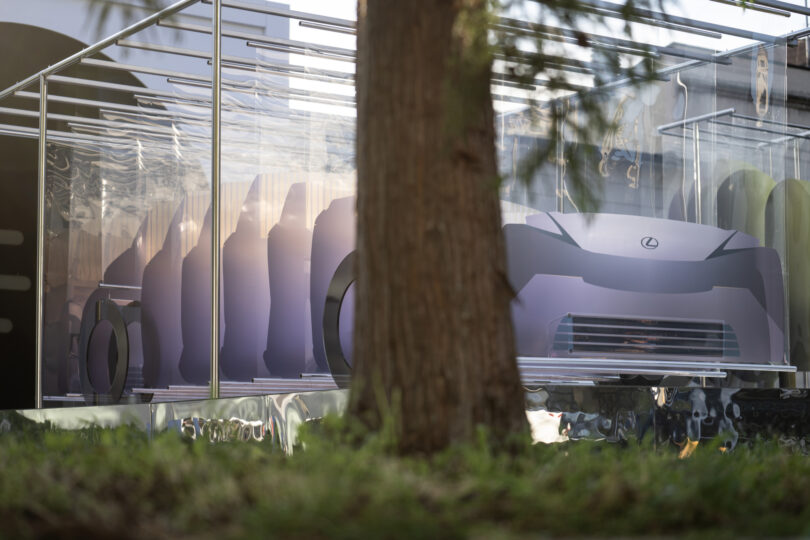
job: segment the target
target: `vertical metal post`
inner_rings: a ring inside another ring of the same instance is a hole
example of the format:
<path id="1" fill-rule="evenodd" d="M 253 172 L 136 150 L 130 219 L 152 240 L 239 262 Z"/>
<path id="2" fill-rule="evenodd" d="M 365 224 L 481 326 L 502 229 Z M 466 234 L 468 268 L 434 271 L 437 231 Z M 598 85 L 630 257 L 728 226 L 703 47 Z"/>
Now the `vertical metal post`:
<path id="1" fill-rule="evenodd" d="M 47 79 L 45 75 L 40 75 L 39 79 L 40 87 L 39 118 L 38 157 L 37 219 L 37 245 L 35 311 L 36 315 L 35 328 L 35 407 L 39 410 L 43 405 L 42 381 L 43 371 L 43 310 L 44 288 L 44 252 L 45 230 L 45 194 L 46 164 L 47 106 Z"/>
<path id="2" fill-rule="evenodd" d="M 221 16 L 222 0 L 213 0 L 212 26 L 213 51 L 212 58 L 212 128 L 211 221 L 211 307 L 210 396 L 213 400 L 219 397 L 219 361 L 220 261 L 220 197 L 221 153 Z"/>
<path id="3" fill-rule="evenodd" d="M 563 133 L 564 123 L 564 119 L 557 119 L 557 126 L 556 164 L 556 211 L 560 213 L 564 213 L 564 198 L 565 186 L 564 181 L 565 169 L 565 156 L 564 149 L 565 141 Z"/>
<path id="4" fill-rule="evenodd" d="M 775 246 L 781 257 L 782 263 L 783 283 L 789 284 L 791 261 L 790 245 L 791 237 L 790 225 L 791 219 L 791 207 L 788 202 L 790 195 L 790 186 L 786 181 L 782 193 L 783 200 L 781 201 L 783 234 L 781 236 L 782 246 Z M 807 374 L 805 361 L 800 360 L 797 362 L 799 371 L 795 374 L 780 375 L 780 384 L 788 385 L 801 388 L 807 388 Z M 790 310 L 786 309 L 783 314 L 782 324 L 784 329 L 784 360 L 787 365 L 794 365 L 789 345 L 791 341 L 790 331 Z M 799 180 L 798 149 L 798 138 L 794 138 L 794 168 L 795 178 Z M 798 293 L 791 291 L 789 287 L 785 286 L 783 292 L 783 306 L 790 306 L 790 295 Z M 781 205 L 777 204 L 776 209 Z"/>
<path id="5" fill-rule="evenodd" d="M 701 210 L 702 206 L 701 193 L 701 181 L 700 158 L 700 140 L 699 127 L 697 121 L 693 125 L 693 139 L 694 179 L 695 201 L 695 217 L 696 223 L 702 223 L 702 219 Z"/>
<path id="6" fill-rule="evenodd" d="M 800 158 L 799 138 L 794 138 L 793 143 L 793 150 L 794 172 L 794 178 L 800 181 L 801 177 Z"/>

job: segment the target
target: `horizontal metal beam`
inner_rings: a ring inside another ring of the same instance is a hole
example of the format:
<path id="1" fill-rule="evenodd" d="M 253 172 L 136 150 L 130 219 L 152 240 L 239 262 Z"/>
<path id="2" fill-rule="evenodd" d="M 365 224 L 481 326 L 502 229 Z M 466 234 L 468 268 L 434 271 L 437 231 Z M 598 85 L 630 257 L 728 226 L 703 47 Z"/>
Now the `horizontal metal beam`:
<path id="1" fill-rule="evenodd" d="M 272 134 L 282 133 L 286 136 L 308 136 L 312 133 L 311 129 L 326 129 L 330 127 L 328 123 L 318 121 L 314 122 L 311 115 L 306 116 L 292 114 L 281 116 L 265 115 L 260 125 L 256 126 L 252 123 L 246 123 L 241 116 L 237 118 L 227 115 L 221 124 L 230 132 L 239 132 L 252 134 L 260 140 L 266 134 Z M 180 128 L 192 128 L 210 129 L 210 118 L 202 115 L 193 119 L 184 119 L 174 125 Z M 132 113 L 116 112 L 112 114 L 123 115 L 124 120 L 115 120 L 118 122 L 131 124 L 135 129 L 148 124 L 137 123 L 137 119 L 128 118 Z M 336 134 L 331 134 L 330 139 L 344 142 L 352 145 L 355 139 Z M 289 122 L 290 117 L 305 123 Z M 264 119 L 273 120 L 280 118 L 281 122 L 269 122 Z M 82 122 L 83 118 L 75 117 L 75 121 Z M 161 127 L 160 123 L 156 127 Z"/>
<path id="2" fill-rule="evenodd" d="M 538 91 L 551 81 L 545 79 L 535 78 L 533 83 L 523 83 L 510 79 L 508 74 L 493 71 L 492 84 L 495 87 L 512 88 L 528 92 L 534 92 Z M 573 83 L 567 81 L 568 86 L 570 86 L 572 91 L 587 91 L 593 87 Z"/>
<path id="3" fill-rule="evenodd" d="M 257 94 L 285 99 L 296 99 L 332 105 L 354 106 L 355 101 L 353 97 L 304 90 L 281 88 L 266 88 L 233 82 L 228 82 L 221 85 L 225 89 L 232 92 L 251 94 Z M 179 95 L 175 92 L 152 89 L 136 86 L 55 75 L 50 77 L 50 82 L 67 84 L 97 88 L 136 94 L 170 98 L 178 101 L 193 102 L 210 105 L 210 98 L 197 96 L 190 94 Z M 206 88 L 211 88 L 211 82 L 203 77 L 190 75 L 188 79 L 166 79 L 171 83 Z"/>
<path id="4" fill-rule="evenodd" d="M 545 33 L 562 29 L 541 23 L 506 17 L 500 17 L 496 26 L 512 30 L 518 29 L 523 30 L 533 30 Z M 677 31 L 683 31 L 704 37 L 716 39 L 722 39 L 722 34 L 718 32 L 688 28 L 677 26 Z M 606 16 L 619 18 L 619 14 L 608 11 L 599 14 Z M 655 24 L 653 25 L 667 28 L 673 28 L 673 25 L 665 24 Z M 570 29 L 565 29 L 573 35 L 576 36 L 580 33 Z M 645 24 L 651 24 L 657 21 L 649 21 Z"/>
<path id="5" fill-rule="evenodd" d="M 253 40 L 247 40 L 245 46 L 289 54 L 295 54 L 313 58 L 319 58 L 354 63 L 355 59 L 354 56 L 336 55 L 328 53 L 319 52 L 311 49 L 301 49 L 270 43 L 266 40 L 261 41 Z"/>
<path id="6" fill-rule="evenodd" d="M 724 362 L 676 360 L 640 359 L 585 358 L 538 357 L 520 356 L 517 359 L 520 369 L 534 368 L 540 366 L 567 367 L 572 366 L 583 367 L 617 365 L 652 368 L 657 367 L 669 369 L 712 370 L 783 372 L 797 372 L 796 366 L 784 365 Z"/>
<path id="7" fill-rule="evenodd" d="M 210 136 L 196 135 L 185 133 L 175 135 L 168 130 L 162 133 L 155 131 L 138 136 L 128 127 L 122 128 L 98 126 L 82 121 L 69 123 L 69 127 L 76 133 L 84 135 L 93 136 L 97 135 L 103 138 L 116 137 L 128 142 L 121 142 L 121 144 L 128 144 L 128 148 L 132 149 L 132 143 L 134 139 L 138 139 L 142 144 L 148 141 L 160 144 L 165 144 L 164 141 L 176 141 L 179 143 L 199 143 L 202 147 L 206 147 L 210 145 Z M 246 141 L 240 141 L 241 144 Z"/>
<path id="8" fill-rule="evenodd" d="M 749 137 L 742 136 L 734 133 L 725 133 L 715 130 L 709 130 L 705 128 L 701 130 L 701 135 L 710 135 L 716 138 L 726 138 L 733 139 L 736 141 L 743 141 L 755 143 L 757 145 L 748 145 L 735 142 L 736 145 L 740 147 L 756 150 L 760 149 L 762 145 L 766 145 L 771 144 L 771 141 Z M 692 126 L 681 126 L 682 132 L 663 131 L 660 135 L 682 138 L 687 134 L 685 133 L 692 131 Z"/>
<path id="9" fill-rule="evenodd" d="M 536 366 L 528 367 L 521 365 L 520 368 L 522 379 L 530 375 L 552 373 L 561 375 L 569 373 L 576 374 L 592 374 L 596 375 L 603 374 L 632 375 L 661 376 L 676 376 L 693 378 L 697 377 L 718 378 L 726 378 L 727 373 L 723 371 L 676 369 L 677 368 L 659 369 L 654 368 L 607 366 L 566 366 Z"/>
<path id="10" fill-rule="evenodd" d="M 300 79 L 335 84 L 350 86 L 354 85 L 354 76 L 339 79 L 335 78 L 331 78 L 304 72 L 298 72 L 292 73 L 288 70 L 284 70 L 276 67 L 264 67 L 252 60 L 246 59 L 241 59 L 238 61 L 222 61 L 222 68 L 233 69 L 254 73 Z"/>
<path id="11" fill-rule="evenodd" d="M 259 34 L 229 30 L 222 30 L 222 36 L 246 40 L 253 43 L 279 47 L 279 51 L 290 53 L 306 55 L 344 61 L 354 61 L 356 54 L 355 50 L 336 47 L 321 45 L 300 41 L 266 36 Z M 207 26 L 161 21 L 159 25 L 168 28 L 211 35 L 211 28 Z"/>
<path id="12" fill-rule="evenodd" d="M 181 0 L 164 9 L 151 15 L 108 37 L 40 71 L 0 92 L 0 100 L 38 81 L 41 75 L 49 76 L 79 61 L 83 58 L 96 53 L 114 44 L 118 41 L 151 26 L 161 19 L 176 13 L 197 2 L 200 0 Z"/>
<path id="13" fill-rule="evenodd" d="M 641 69 L 641 65 L 637 65 L 626 68 L 620 68 L 618 72 L 612 72 L 613 68 L 605 63 L 599 62 L 585 61 L 560 55 L 558 56 L 546 55 L 542 55 L 547 69 L 561 71 L 567 71 L 592 76 L 597 76 L 598 74 L 605 73 L 616 75 L 620 77 L 627 77 L 634 73 L 640 76 L 647 75 Z M 496 54 L 495 58 L 508 64 L 524 65 L 534 62 L 531 57 L 534 53 L 525 52 L 526 56 L 520 58 L 503 54 Z M 653 72 L 652 77 L 657 80 L 668 81 L 670 77 Z"/>
<path id="14" fill-rule="evenodd" d="M 758 149 L 762 149 L 764 147 L 787 142 L 794 140 L 797 138 L 802 138 L 806 136 L 810 136 L 810 131 L 798 134 L 790 134 L 767 141 L 763 141 L 758 145 Z"/>
<path id="15" fill-rule="evenodd" d="M 275 97 L 295 101 L 305 101 L 327 105 L 350 108 L 354 108 L 356 104 L 355 99 L 348 96 L 338 97 L 331 95 L 324 97 L 315 96 L 316 92 L 292 89 L 288 91 L 284 90 L 272 91 L 264 91 L 263 96 Z M 195 107 L 206 108 L 210 107 L 210 101 L 199 100 L 193 101 L 182 101 L 186 98 L 175 96 L 156 96 L 145 92 L 141 95 L 136 94 L 135 98 L 141 103 L 149 103 L 172 104 Z M 223 106 L 223 111 L 251 113 L 271 113 L 271 111 L 237 105 Z M 494 97 L 498 101 L 514 103 L 526 103 L 526 99 L 505 95 L 498 95 Z M 200 83 L 193 81 L 172 81 L 177 84 L 186 84 L 210 89 L 210 84 Z M 235 89 L 227 90 L 242 93 L 253 93 L 253 90 Z"/>
<path id="16" fill-rule="evenodd" d="M 314 120 L 318 121 L 320 126 L 321 120 L 331 126 L 340 126 L 344 129 L 351 131 L 356 127 L 351 116 L 322 113 L 313 111 L 303 111 L 299 113 L 294 110 L 288 109 L 273 111 L 264 110 L 260 112 L 272 118 L 283 118 L 287 119 L 300 118 L 309 123 Z M 189 108 L 198 108 L 207 113 L 211 108 L 205 105 L 190 103 L 178 103 L 166 98 L 136 95 L 135 98 L 139 103 L 166 105 L 177 105 Z M 247 115 L 252 115 L 261 110 L 254 107 L 236 106 L 223 105 L 221 110 L 236 115 L 242 114 Z M 204 115 L 194 115 L 195 118 L 200 118 Z M 232 121 L 238 123 L 238 119 Z"/>
<path id="17" fill-rule="evenodd" d="M 276 73 L 280 75 L 294 74 L 296 76 L 301 75 L 305 78 L 313 78 L 305 76 L 319 75 L 322 82 L 337 82 L 341 80 L 353 80 L 355 76 L 351 73 L 311 68 L 286 64 L 278 64 L 270 62 L 226 55 L 222 56 L 224 68 L 228 62 L 261 67 L 267 70 L 276 70 L 284 73 Z M 125 40 L 116 43 L 120 46 L 197 58 L 210 60 L 212 55 L 208 52 L 163 45 Z"/>
<path id="18" fill-rule="evenodd" d="M 94 108 L 102 108 L 127 112 L 131 112 L 136 114 L 184 118 L 184 114 L 171 111 L 164 109 L 148 108 L 105 101 L 101 101 L 49 94 L 48 98 L 49 102 L 84 106 Z M 14 96 L 27 99 L 39 100 L 39 93 L 24 91 L 17 91 Z M 197 118 L 198 116 L 187 115 L 190 118 Z"/>
<path id="19" fill-rule="evenodd" d="M 730 60 L 718 57 L 711 53 L 684 50 L 676 47 L 647 44 L 628 39 L 589 33 L 583 33 L 567 28 L 556 27 L 508 18 L 502 18 L 496 28 L 511 32 L 524 32 L 530 35 L 540 35 L 545 38 L 583 46 L 582 38 L 584 35 L 586 47 L 605 49 L 638 56 L 659 56 L 663 55 L 726 64 L 731 64 Z M 723 36 L 716 34 L 717 39 Z"/>
<path id="20" fill-rule="evenodd" d="M 113 139 L 108 135 L 102 136 L 71 132 L 58 131 L 48 129 L 48 141 L 65 145 L 101 147 L 122 150 L 133 150 L 132 139 L 119 140 Z M 0 135 L 33 139 L 39 139 L 39 128 L 34 128 L 4 124 L 0 124 Z M 148 138 L 141 138 L 141 143 L 145 145 L 150 152 L 163 153 L 173 155 L 173 147 L 162 141 L 153 140 Z M 245 144 L 256 141 L 233 141 L 227 138 L 223 141 L 226 146 L 235 146 L 232 150 L 228 151 L 228 162 L 238 161 L 237 157 L 241 155 L 235 149 L 244 148 Z M 196 141 L 201 143 L 199 154 L 203 156 L 211 138 L 184 135 L 181 141 L 192 142 Z M 286 155 L 307 155 L 294 148 L 282 148 Z M 256 157 L 255 149 L 250 152 L 242 154 L 249 162 Z M 99 133 L 101 128 L 94 128 L 88 127 L 83 130 Z M 184 143 L 184 152 L 190 151 L 190 147 Z M 273 144 L 273 149 L 278 149 L 278 145 Z"/>
<path id="21" fill-rule="evenodd" d="M 104 131 L 108 133 L 118 133 L 122 132 L 129 138 L 147 137 L 179 139 L 195 139 L 206 140 L 203 138 L 194 136 L 187 133 L 179 132 L 174 132 L 171 127 L 149 126 L 145 126 L 128 122 L 118 122 L 105 120 L 82 118 L 76 118 L 67 122 L 68 126 L 73 129 L 80 130 L 89 130 L 92 128 L 95 132 Z"/>
<path id="22" fill-rule="evenodd" d="M 192 95 L 182 95 L 178 96 L 175 92 L 159 90 L 138 86 L 115 83 L 57 75 L 49 77 L 49 82 L 88 87 L 130 93 L 137 93 L 167 97 L 172 97 L 192 101 L 205 102 L 210 99 Z"/>
<path id="23" fill-rule="evenodd" d="M 64 144 L 71 144 L 84 143 L 96 146 L 108 146 L 123 149 L 132 149 L 131 143 L 125 143 L 113 142 L 103 137 L 98 137 L 86 135 L 82 135 L 69 132 L 59 131 L 48 129 L 48 143 L 56 142 Z M 39 139 L 39 129 L 5 124 L 0 124 L 0 135 L 5 135 L 33 139 Z M 160 149 L 162 145 L 156 145 L 154 149 Z"/>
<path id="24" fill-rule="evenodd" d="M 263 142 L 255 138 L 236 138 L 227 133 L 222 142 L 223 148 L 228 148 L 225 163 L 245 162 L 254 163 L 258 152 L 269 146 L 274 150 L 282 151 L 285 156 L 305 156 L 309 154 L 297 147 L 285 146 L 270 142 Z M 150 152 L 155 148 L 161 148 L 166 153 L 171 154 L 173 150 L 172 144 L 166 144 L 176 142 L 182 146 L 184 152 L 194 147 L 199 148 L 198 153 L 200 157 L 207 155 L 210 149 L 211 137 L 209 133 L 198 135 L 186 133 L 179 137 L 174 137 L 170 134 L 161 134 L 149 133 L 136 139 L 146 145 Z M 71 126 L 78 134 L 84 137 L 94 137 L 119 144 L 122 149 L 132 150 L 135 137 L 131 132 L 125 132 L 122 136 L 117 134 L 115 128 L 108 128 L 76 124 Z M 248 147 L 250 152 L 238 152 Z M 245 160 L 239 159 L 246 156 Z"/>
<path id="25" fill-rule="evenodd" d="M 776 9 L 779 9 L 793 13 L 810 16 L 810 8 L 787 2 L 779 0 L 755 0 L 755 2 L 750 0 L 746 3 L 746 7 L 750 9 L 755 9 L 755 6 L 764 6 Z"/>
<path id="26" fill-rule="evenodd" d="M 670 30 L 680 32 L 716 39 L 723 38 L 721 33 L 672 23 L 666 21 L 649 18 L 639 17 L 635 17 L 632 22 L 649 26 L 667 29 Z M 626 22 L 623 14 L 609 10 L 594 8 L 588 8 L 590 12 L 601 17 L 615 18 Z"/>
<path id="27" fill-rule="evenodd" d="M 741 114 L 735 113 L 734 116 L 736 118 L 759 123 L 763 123 L 773 125 L 783 126 L 787 128 L 798 129 L 805 131 L 810 130 L 810 126 L 802 125 L 789 122 L 783 122 Z"/>
<path id="28" fill-rule="evenodd" d="M 722 33 L 715 31 L 657 19 L 648 17 L 636 18 L 635 22 L 651 26 L 659 27 L 681 32 L 689 33 L 700 36 L 718 39 L 722 37 Z M 354 26 L 337 26 L 325 23 L 304 20 L 300 20 L 299 26 L 315 29 L 353 35 L 357 33 Z M 604 16 L 620 18 L 624 18 L 622 14 L 614 11 L 596 8 L 591 8 L 598 14 Z"/>
<path id="29" fill-rule="evenodd" d="M 327 31 L 351 35 L 355 35 L 357 31 L 353 28 L 340 27 L 326 24 L 301 20 L 303 21 L 299 21 L 299 26 L 314 29 Z"/>
<path id="30" fill-rule="evenodd" d="M 233 0 L 222 0 L 222 6 L 224 7 L 247 11 L 310 22 L 337 27 L 346 28 L 355 28 L 356 24 L 353 20 L 316 15 L 311 13 L 267 6 Z M 211 4 L 211 0 L 201 0 L 207 4 Z"/>
<path id="31" fill-rule="evenodd" d="M 810 139 L 810 136 L 800 133 L 789 133 L 784 130 L 780 130 L 769 128 L 763 126 L 736 124 L 729 122 L 725 122 L 714 119 L 709 120 L 713 124 L 729 127 L 745 130 L 750 130 L 758 132 L 790 137 L 791 139 L 794 138 Z"/>
<path id="32" fill-rule="evenodd" d="M 152 125 L 101 119 L 67 115 L 54 113 L 49 113 L 46 119 L 51 120 L 67 122 L 68 124 L 75 123 L 79 123 L 115 129 L 130 129 L 161 134 L 172 131 L 169 126 Z M 0 114 L 33 118 L 38 118 L 40 114 L 36 111 L 0 107 Z"/>
<path id="33" fill-rule="evenodd" d="M 648 18 L 637 19 L 636 22 L 652 26 L 660 27 L 677 31 L 684 32 L 711 38 L 720 39 L 723 35 L 718 32 L 683 25 L 665 21 Z M 357 34 L 354 26 L 341 25 L 339 26 L 326 23 L 305 20 L 301 20 L 299 26 L 314 29 L 353 35 Z M 603 10 L 599 10 L 601 15 L 611 17 L 623 18 L 619 13 Z"/>
<path id="34" fill-rule="evenodd" d="M 197 77 L 200 75 L 159 68 L 128 64 L 105 60 L 88 58 L 81 59 L 81 64 L 96 67 L 108 69 L 166 77 Z"/>
<path id="35" fill-rule="evenodd" d="M 684 17 L 672 15 L 644 8 L 634 7 L 631 12 L 636 15 L 629 20 L 634 21 L 638 17 L 658 22 L 678 25 L 688 28 L 710 31 L 733 36 L 770 43 L 776 43 L 781 41 L 780 37 L 704 21 L 700 21 Z M 625 5 L 601 0 L 579 0 L 582 5 L 626 18 L 626 12 Z"/>
<path id="36" fill-rule="evenodd" d="M 277 97 L 325 102 L 332 102 L 355 105 L 355 97 L 339 94 L 305 90 L 291 88 L 269 87 L 264 87 L 253 84 L 232 82 L 222 83 L 222 88 L 230 91 L 253 94 L 267 95 Z M 170 77 L 166 80 L 170 83 L 180 85 L 189 85 L 204 88 L 211 88 L 211 84 L 210 80 L 202 77 L 192 77 L 186 78 Z"/>
<path id="37" fill-rule="evenodd" d="M 102 282 L 101 281 L 98 283 L 98 287 L 103 288 L 121 289 L 132 290 L 142 290 L 141 286 L 114 284 Z"/>
<path id="38" fill-rule="evenodd" d="M 704 114 L 665 124 L 658 126 L 657 129 L 660 132 L 670 129 L 711 119 L 727 115 L 733 115 L 735 111 L 734 107 Z"/>
<path id="39" fill-rule="evenodd" d="M 710 0 L 717 3 L 718 3 L 766 13 L 786 17 L 791 17 L 791 12 L 767 6 L 761 3 L 763 2 L 751 1 L 743 2 L 742 0 Z"/>

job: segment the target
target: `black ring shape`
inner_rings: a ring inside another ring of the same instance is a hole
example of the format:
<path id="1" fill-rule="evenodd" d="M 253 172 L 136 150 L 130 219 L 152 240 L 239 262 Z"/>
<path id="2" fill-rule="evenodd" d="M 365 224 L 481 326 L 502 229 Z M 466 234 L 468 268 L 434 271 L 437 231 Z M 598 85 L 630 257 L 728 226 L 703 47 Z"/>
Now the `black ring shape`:
<path id="1" fill-rule="evenodd" d="M 323 337 L 325 354 L 330 371 L 338 387 L 347 388 L 352 370 L 344 355 L 340 341 L 340 312 L 346 293 L 355 279 L 354 271 L 356 255 L 356 251 L 351 251 L 339 264 L 329 284 L 326 297 L 323 320 Z"/>
<path id="2" fill-rule="evenodd" d="M 79 373 L 81 386 L 86 403 L 93 405 L 118 403 L 122 396 L 127 376 L 129 361 L 129 343 L 126 320 L 131 313 L 125 313 L 116 303 L 106 298 L 98 300 L 93 306 L 86 306 L 82 318 L 79 341 Z M 90 380 L 88 366 L 89 345 L 93 334 L 101 321 L 107 320 L 112 326 L 113 336 L 116 342 L 117 356 L 113 379 L 108 393 L 99 393 Z M 123 308 L 128 312 L 133 308 L 140 307 L 136 301 L 133 305 Z M 94 312 L 91 317 L 88 308 L 93 309 Z"/>

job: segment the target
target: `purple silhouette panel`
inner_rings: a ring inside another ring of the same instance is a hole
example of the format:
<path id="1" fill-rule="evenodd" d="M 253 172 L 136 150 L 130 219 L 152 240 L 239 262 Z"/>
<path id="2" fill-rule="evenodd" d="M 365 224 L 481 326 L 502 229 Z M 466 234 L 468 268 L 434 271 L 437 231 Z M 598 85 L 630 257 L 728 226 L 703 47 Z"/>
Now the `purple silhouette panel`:
<path id="1" fill-rule="evenodd" d="M 162 248 L 144 268 L 141 296 L 141 327 L 144 356 L 143 375 L 145 387 L 162 387 L 182 382 L 178 366 L 182 345 L 180 325 L 181 313 L 181 225 L 184 213 L 185 201 L 177 209 L 168 228 Z"/>
<path id="2" fill-rule="evenodd" d="M 235 232 L 228 238 L 223 247 L 222 264 L 224 301 L 222 307 L 224 313 L 225 329 L 220 364 L 223 374 L 229 379 L 246 381 L 266 372 L 260 361 L 267 341 L 267 334 L 270 316 L 270 288 L 268 276 L 267 244 L 262 236 L 260 188 L 261 177 L 255 178 L 245 199 Z"/>
<path id="3" fill-rule="evenodd" d="M 271 228 L 267 240 L 267 254 L 271 303 L 267 343 L 264 360 L 271 375 L 279 377 L 298 377 L 306 368 L 307 333 L 309 290 L 309 273 L 307 267 L 311 249 L 312 235 L 306 226 L 306 184 L 297 183 L 290 186 L 279 222 Z"/>
<path id="4" fill-rule="evenodd" d="M 186 382 L 197 385 L 205 385 L 209 383 L 211 315 L 211 212 L 210 207 L 205 215 L 203 226 L 196 246 L 190 250 L 182 265 L 181 304 L 181 329 L 183 348 L 179 362 L 180 374 Z M 220 340 L 223 328 L 222 310 L 220 310 Z M 220 289 L 220 303 L 222 303 L 222 289 Z"/>
<path id="5" fill-rule="evenodd" d="M 323 318 L 328 286 L 339 264 L 355 248 L 355 197 L 346 197 L 333 200 L 327 209 L 322 212 L 315 221 L 313 232 L 311 270 L 311 315 L 313 354 L 319 371 L 328 371 L 323 338 Z M 351 338 L 354 291 L 352 286 L 344 299 L 340 316 L 340 337 L 345 358 L 350 358 L 351 350 Z"/>

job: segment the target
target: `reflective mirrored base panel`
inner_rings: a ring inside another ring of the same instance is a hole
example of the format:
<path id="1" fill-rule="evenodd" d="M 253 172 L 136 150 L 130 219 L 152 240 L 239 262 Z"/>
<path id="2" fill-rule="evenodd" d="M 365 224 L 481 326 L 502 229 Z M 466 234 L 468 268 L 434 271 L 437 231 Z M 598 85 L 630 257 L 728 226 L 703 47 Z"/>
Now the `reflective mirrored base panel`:
<path id="1" fill-rule="evenodd" d="M 657 446 L 688 447 L 702 441 L 719 438 L 722 448 L 728 450 L 759 437 L 767 438 L 778 437 L 784 443 L 803 447 L 810 436 L 810 391 L 791 389 L 680 387 L 654 387 L 615 385 L 565 385 L 530 386 L 525 393 L 527 416 L 535 443 L 555 443 L 577 440 L 624 442 L 650 440 Z M 106 428 L 128 425 L 152 435 L 165 432 L 175 432 L 186 438 L 211 442 L 228 441 L 268 441 L 290 454 L 296 446 L 298 429 L 302 424 L 318 420 L 329 414 L 343 414 L 348 400 L 348 389 L 159 403 L 0 411 L 0 434 L 38 428 L 75 430 L 95 426 Z"/>

